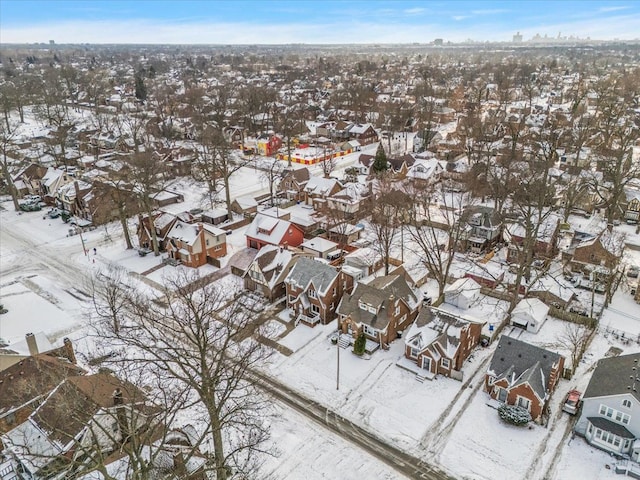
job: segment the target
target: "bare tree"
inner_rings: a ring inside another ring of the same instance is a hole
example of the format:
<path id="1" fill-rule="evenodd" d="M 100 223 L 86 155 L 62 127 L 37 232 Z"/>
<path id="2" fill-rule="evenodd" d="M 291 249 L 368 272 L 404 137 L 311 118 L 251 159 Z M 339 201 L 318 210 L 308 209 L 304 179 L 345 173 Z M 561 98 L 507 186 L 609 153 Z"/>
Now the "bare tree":
<path id="1" fill-rule="evenodd" d="M 154 208 L 154 195 L 164 189 L 165 182 L 163 174 L 164 172 L 164 165 L 155 154 L 145 149 L 145 151 L 132 154 L 127 160 L 127 164 L 133 185 L 133 190 L 138 197 L 142 209 L 147 215 L 152 238 L 153 249 L 156 256 L 160 255 L 159 244 L 155 227 L 153 214 Z"/>
<path id="2" fill-rule="evenodd" d="M 390 174 L 382 174 L 377 177 L 376 185 L 374 189 L 375 197 L 371 199 L 370 205 L 371 211 L 371 220 L 370 225 L 375 237 L 374 248 L 384 260 L 385 275 L 389 275 L 389 269 L 391 253 L 397 242 L 397 234 L 401 226 L 407 219 L 411 201 L 411 197 L 394 184 Z"/>
<path id="3" fill-rule="evenodd" d="M 270 197 L 270 205 L 273 206 L 275 205 L 274 199 L 276 195 L 274 195 L 277 184 L 282 180 L 285 169 L 283 164 L 279 160 L 271 159 L 264 162 L 264 167 L 262 170 L 261 176 L 262 180 L 268 184 Z"/>
<path id="4" fill-rule="evenodd" d="M 160 297 L 151 298 L 132 296 L 131 307 L 118 329 L 105 330 L 103 336 L 124 347 L 113 361 L 136 364 L 143 368 L 162 373 L 167 382 L 184 386 L 195 394 L 194 407 L 200 407 L 204 410 L 203 434 L 212 440 L 214 469 L 217 479 L 225 480 L 237 472 L 248 476 L 255 467 L 255 454 L 265 451 L 262 446 L 268 437 L 268 429 L 265 424 L 268 405 L 263 395 L 251 381 L 251 370 L 265 363 L 267 351 L 261 344 L 247 338 L 258 326 L 253 314 L 232 298 L 226 297 L 219 286 L 207 283 L 195 274 L 182 273 L 173 279 L 168 279 Z M 116 323 L 109 321 L 104 324 L 105 329 L 112 327 Z"/>
<path id="5" fill-rule="evenodd" d="M 20 211 L 20 206 L 18 202 L 18 192 L 15 186 L 12 175 L 12 171 L 16 166 L 17 159 L 14 147 L 15 134 L 15 127 L 12 127 L 11 124 L 5 125 L 0 123 L 0 153 L 2 154 L 1 165 L 2 176 L 7 185 L 10 194 L 16 211 Z"/>
<path id="6" fill-rule="evenodd" d="M 466 226 L 463 213 L 473 202 L 471 195 L 467 193 L 455 193 L 444 190 L 441 185 L 433 185 L 423 186 L 414 184 L 409 190 L 412 200 L 410 214 L 410 226 L 407 230 L 411 243 L 411 247 L 419 256 L 422 263 L 430 275 L 438 284 L 438 302 L 443 301 L 445 288 L 449 278 L 449 273 L 454 260 L 455 247 L 462 233 Z"/>
<path id="7" fill-rule="evenodd" d="M 579 364 L 579 362 L 587 346 L 591 332 L 591 330 L 585 325 L 577 323 L 566 322 L 562 331 L 558 335 L 556 342 L 556 347 L 570 351 L 572 371 L 575 372 Z"/>

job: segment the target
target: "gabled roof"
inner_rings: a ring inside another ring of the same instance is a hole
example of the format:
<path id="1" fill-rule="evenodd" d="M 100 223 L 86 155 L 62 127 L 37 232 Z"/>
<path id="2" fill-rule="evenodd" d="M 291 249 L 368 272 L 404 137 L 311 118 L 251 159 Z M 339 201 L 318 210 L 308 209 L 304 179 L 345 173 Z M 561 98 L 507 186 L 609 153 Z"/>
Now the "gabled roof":
<path id="1" fill-rule="evenodd" d="M 637 375 L 637 369 L 640 362 L 640 354 L 630 354 L 617 357 L 605 358 L 599 360 L 584 394 L 582 398 L 588 398 L 626 394 L 630 394 L 640 401 L 640 382 L 634 383 L 630 377 Z"/>
<path id="2" fill-rule="evenodd" d="M 325 195 L 329 195 L 332 190 L 337 186 L 339 187 L 341 186 L 339 181 L 333 178 L 329 178 L 317 177 L 314 176 L 309 179 L 304 188 L 304 191 L 311 194 Z"/>
<path id="3" fill-rule="evenodd" d="M 279 245 L 288 229 L 291 228 L 299 228 L 293 226 L 290 222 L 261 214 L 257 214 L 253 221 L 248 227 L 245 233 L 246 237 L 254 238 L 261 241 L 275 245 Z"/>
<path id="4" fill-rule="evenodd" d="M 494 376 L 496 380 L 506 379 L 510 389 L 521 384 L 528 383 L 540 400 L 546 399 L 549 377 L 553 367 L 560 361 L 561 355 L 513 338 L 503 335 L 500 340 L 494 353 L 488 373 Z"/>
<path id="5" fill-rule="evenodd" d="M 409 286 L 403 276 L 397 275 L 389 275 L 376 278 L 368 284 L 358 283 L 352 294 L 344 294 L 336 311 L 341 315 L 349 315 L 356 323 L 368 325 L 382 331 L 388 325 L 392 315 L 391 311 L 397 302 L 404 301 L 411 311 L 418 307 L 417 296 Z M 367 310 L 361 307 L 366 304 Z M 394 305 L 391 305 L 392 298 L 392 296 Z M 370 311 L 369 307 L 375 311 Z"/>
<path id="6" fill-rule="evenodd" d="M 270 288 L 274 287 L 278 280 L 283 280 L 282 276 L 286 274 L 286 268 L 293 259 L 293 253 L 288 249 L 272 245 L 266 245 L 259 250 L 247 272 L 254 264 L 262 274 Z"/>
<path id="7" fill-rule="evenodd" d="M 144 403 L 145 393 L 130 383 L 121 380 L 111 374 L 101 373 L 95 375 L 77 376 L 70 377 L 51 393 L 40 407 L 31 416 L 32 421 L 42 430 L 47 433 L 50 439 L 61 445 L 66 445 L 78 436 L 78 435 L 99 410 L 114 407 L 114 393 L 117 388 L 121 390 L 123 405 Z"/>
<path id="8" fill-rule="evenodd" d="M 405 344 L 413 348 L 417 348 L 419 351 L 430 350 L 433 358 L 435 358 L 443 355 L 447 358 L 454 358 L 460 345 L 460 339 L 462 331 L 467 328 L 472 322 L 468 320 L 433 307 L 426 307 L 421 310 L 415 321 L 411 326 L 405 336 Z"/>
<path id="9" fill-rule="evenodd" d="M 84 370 L 64 359 L 60 359 L 44 354 L 37 355 L 28 357 L 0 372 L 0 414 L 14 409 L 44 395 L 48 395 L 52 390 L 66 378 L 83 374 Z"/>
<path id="10" fill-rule="evenodd" d="M 291 271 L 286 277 L 285 282 L 297 288 L 301 288 L 306 291 L 311 284 L 319 295 L 324 295 L 339 273 L 337 269 L 329 265 L 309 258 L 303 257 L 298 260 Z"/>
<path id="11" fill-rule="evenodd" d="M 522 315 L 527 316 L 539 322 L 543 322 L 549 311 L 549 306 L 537 298 L 525 298 L 519 302 L 512 312 L 512 316 L 517 316 Z"/>

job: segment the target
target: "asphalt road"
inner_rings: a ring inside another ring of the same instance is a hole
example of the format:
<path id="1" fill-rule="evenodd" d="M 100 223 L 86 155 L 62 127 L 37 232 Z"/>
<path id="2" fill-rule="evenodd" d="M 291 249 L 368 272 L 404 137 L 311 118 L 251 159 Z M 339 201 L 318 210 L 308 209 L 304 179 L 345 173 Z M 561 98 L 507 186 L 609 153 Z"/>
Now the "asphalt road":
<path id="1" fill-rule="evenodd" d="M 291 389 L 286 385 L 271 377 L 254 370 L 251 374 L 253 382 L 260 387 L 281 403 L 301 413 L 337 435 L 361 448 L 402 474 L 412 479 L 437 480 L 454 480 L 451 476 L 421 460 L 401 450 L 333 411 Z"/>

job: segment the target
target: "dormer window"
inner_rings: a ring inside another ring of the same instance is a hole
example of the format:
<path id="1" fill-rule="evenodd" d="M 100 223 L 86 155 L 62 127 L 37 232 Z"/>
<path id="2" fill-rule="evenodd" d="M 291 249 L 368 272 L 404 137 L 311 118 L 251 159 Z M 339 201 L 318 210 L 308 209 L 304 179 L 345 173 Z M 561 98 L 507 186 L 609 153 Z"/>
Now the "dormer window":
<path id="1" fill-rule="evenodd" d="M 317 294 L 315 290 L 313 289 L 309 289 L 308 292 L 308 296 L 311 298 L 317 298 Z"/>
<path id="2" fill-rule="evenodd" d="M 628 408 L 630 409 L 632 406 L 632 402 L 630 400 L 626 399 L 624 401 L 623 399 L 622 405 L 623 407 Z"/>

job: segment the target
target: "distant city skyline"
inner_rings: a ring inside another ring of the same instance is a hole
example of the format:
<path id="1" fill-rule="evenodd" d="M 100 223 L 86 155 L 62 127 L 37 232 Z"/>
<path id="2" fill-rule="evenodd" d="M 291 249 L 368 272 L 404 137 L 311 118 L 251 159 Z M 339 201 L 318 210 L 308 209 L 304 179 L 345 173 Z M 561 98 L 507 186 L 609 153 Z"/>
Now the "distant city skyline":
<path id="1" fill-rule="evenodd" d="M 396 0 L 258 1 L 245 0 L 189 1 L 174 2 L 167 0 L 126 1 L 84 0 L 3 0 L 0 4 L 0 43 L 38 43 L 53 40 L 58 43 L 226 44 L 276 44 L 299 43 L 317 44 L 376 43 L 428 43 L 437 38 L 452 42 L 475 41 L 511 41 L 519 31 L 525 42 L 535 36 L 589 38 L 593 40 L 640 39 L 640 2 L 634 1 L 457 1 L 453 2 Z"/>

